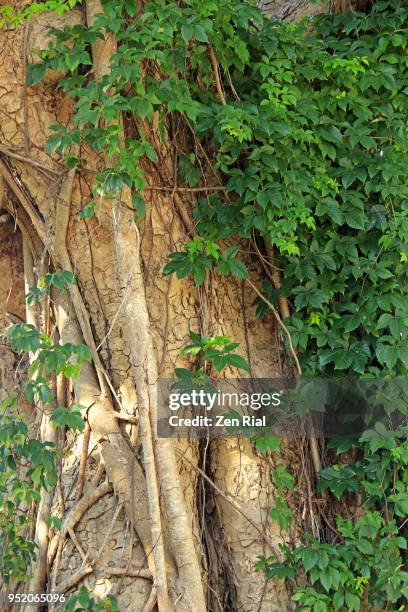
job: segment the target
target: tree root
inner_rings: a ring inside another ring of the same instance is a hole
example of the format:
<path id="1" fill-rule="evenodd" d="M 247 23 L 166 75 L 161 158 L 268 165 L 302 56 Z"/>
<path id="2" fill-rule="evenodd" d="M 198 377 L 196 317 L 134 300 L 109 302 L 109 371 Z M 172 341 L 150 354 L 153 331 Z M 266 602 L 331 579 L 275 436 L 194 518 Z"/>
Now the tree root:
<path id="1" fill-rule="evenodd" d="M 148 599 L 144 607 L 142 612 L 151 612 L 154 608 L 156 604 L 157 600 L 157 596 L 156 587 L 153 585 Z"/>
<path id="2" fill-rule="evenodd" d="M 85 482 L 86 462 L 87 464 L 89 444 L 91 431 L 88 421 L 86 422 L 83 437 L 82 449 L 81 453 L 77 486 L 76 499 L 79 500 L 82 496 Z"/>
<path id="3" fill-rule="evenodd" d="M 107 494 L 112 491 L 112 485 L 109 483 L 103 483 L 78 501 L 74 507 L 70 510 L 62 524 L 60 533 L 58 537 L 49 548 L 49 563 L 51 564 L 57 553 L 57 550 L 61 548 L 63 543 L 69 532 L 69 530 L 74 528 L 88 509 L 92 507 L 97 501 Z"/>
<path id="4" fill-rule="evenodd" d="M 205 612 L 205 601 L 198 558 L 195 550 L 191 526 L 188 522 L 183 494 L 180 485 L 173 447 L 169 441 L 155 438 L 157 399 L 156 395 L 157 365 L 150 329 L 150 324 L 140 254 L 140 237 L 131 212 L 132 208 L 131 191 L 124 187 L 120 199 L 112 200 L 112 212 L 115 250 L 114 259 L 119 288 L 124 292 L 130 287 L 130 295 L 125 304 L 126 323 L 125 340 L 129 347 L 137 396 L 139 419 L 139 431 L 143 448 L 151 532 L 151 549 L 154 559 L 155 581 L 159 609 L 163 612 L 170 610 L 167 582 L 167 573 L 174 573 L 174 565 L 165 550 L 159 494 L 158 474 L 167 515 L 172 550 L 179 573 L 178 577 L 185 589 L 185 599 L 188 606 L 198 612 Z M 111 58 L 116 49 L 116 42 L 112 35 L 103 41 L 97 40 L 92 47 L 93 63 L 95 77 L 98 81 L 108 72 Z M 87 24 L 92 25 L 95 15 L 103 10 L 99 0 L 86 0 Z M 122 122 L 118 118 L 117 125 Z"/>
<path id="5" fill-rule="evenodd" d="M 141 578 L 149 580 L 152 580 L 152 574 L 149 569 L 141 568 L 140 569 L 131 567 L 127 568 L 108 567 L 103 570 L 103 573 L 107 576 L 127 576 L 137 578 Z"/>
<path id="6" fill-rule="evenodd" d="M 62 582 L 57 586 L 55 585 L 53 591 L 58 592 L 62 594 L 66 594 L 66 592 L 78 584 L 84 578 L 90 574 L 94 571 L 93 567 L 89 565 L 89 566 L 82 567 L 76 572 L 71 576 Z"/>

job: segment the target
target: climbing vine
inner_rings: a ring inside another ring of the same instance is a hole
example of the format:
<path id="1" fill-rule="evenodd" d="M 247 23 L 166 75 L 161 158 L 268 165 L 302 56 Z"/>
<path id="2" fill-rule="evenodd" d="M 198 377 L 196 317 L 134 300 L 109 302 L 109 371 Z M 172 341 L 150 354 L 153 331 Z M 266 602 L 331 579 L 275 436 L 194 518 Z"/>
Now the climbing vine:
<path id="1" fill-rule="evenodd" d="M 34 402 L 45 410 L 54 404 L 55 398 L 50 377 L 61 374 L 67 378 L 78 376 L 81 365 L 91 359 L 89 350 L 85 345 L 55 344 L 50 336 L 40 332 L 33 325 L 19 324 L 10 326 L 5 336 L 12 349 L 23 356 L 30 353 L 35 356 L 30 365 L 28 378 L 20 389 L 0 403 L 0 440 L 2 451 L 0 467 L 0 542 L 2 553 L 1 573 L 4 583 L 25 581 L 31 563 L 36 557 L 36 545 L 27 535 L 32 519 L 26 510 L 33 504 L 39 503 L 41 490 L 49 491 L 55 487 L 57 481 L 56 458 L 59 451 L 54 443 L 37 439 L 34 431 L 36 423 L 27 424 L 27 417 L 19 409 L 19 400 L 22 393 L 29 402 Z M 76 405 L 68 407 L 59 406 L 52 410 L 51 419 L 53 426 L 81 431 L 84 427 L 83 415 L 84 407 Z M 30 301 L 51 286 L 64 289 L 67 283 L 75 282 L 72 276 L 63 271 L 45 275 L 39 283 L 40 287 L 33 287 L 26 298 Z M 48 517 L 52 525 L 58 526 L 60 520 L 55 517 Z"/>
<path id="2" fill-rule="evenodd" d="M 303 372 L 309 375 L 376 377 L 404 376 L 408 362 L 408 307 L 407 292 L 408 229 L 407 214 L 408 8 L 398 0 L 376 2 L 368 14 L 323 15 L 299 24 L 284 24 L 269 20 L 249 2 L 236 0 L 167 2 L 154 0 L 139 10 L 133 1 L 103 1 L 104 12 L 95 19 L 92 28 L 77 25 L 51 31 L 50 46 L 30 69 L 28 83 L 35 86 L 50 69 L 62 73 L 58 85 L 77 103 L 72 127 L 54 126 L 47 149 L 65 156 L 68 167 L 86 172 L 86 152 L 103 152 L 113 165 L 98 172 L 92 198 L 80 213 L 84 220 L 98 213 L 99 199 L 117 197 L 125 186 L 132 189 L 135 218 L 140 221 L 145 211 L 145 194 L 153 188 L 198 195 L 194 208 L 195 234 L 182 251 L 172 254 L 162 273 L 182 278 L 192 275 L 197 285 L 203 284 L 210 273 L 248 279 L 254 261 L 241 254 L 253 246 L 272 269 L 282 271 L 279 283 L 267 276 L 253 304 L 259 318 L 285 298 L 290 306 L 284 338 L 298 355 Z M 403 431 L 391 431 L 382 422 L 358 439 L 331 441 L 341 460 L 320 472 L 318 486 L 338 498 L 348 495 L 360 500 L 359 517 L 339 517 L 334 530 L 337 540 L 330 545 L 315 538 L 298 548 L 282 547 L 282 558 L 262 559 L 258 567 L 274 577 L 297 582 L 299 575 L 307 574 L 311 586 L 296 586 L 294 599 L 302 610 L 404 609 L 408 599 L 405 572 L 408 446 Z M 159 161 L 158 143 L 177 130 L 184 134 L 184 150 L 175 157 L 176 175 L 157 185 L 147 184 L 142 167 Z M 92 65 L 90 45 L 112 34 L 118 43 L 108 72 L 96 83 L 88 69 Z M 226 338 L 211 349 L 208 338 L 193 336 L 189 351 L 210 350 L 215 362 L 244 367 Z M 42 366 L 65 370 L 67 354 L 46 345 Z M 291 515 L 280 496 L 270 515 L 284 530 L 290 527 Z M 289 475 L 285 472 L 274 475 L 284 492 L 293 485 Z M 120 117 L 132 127 L 123 142 Z M 351 449 L 357 460 L 340 462 Z"/>
<path id="3" fill-rule="evenodd" d="M 2 450 L 0 462 L 0 547 L 2 555 L 1 578 L 4 585 L 11 592 L 3 593 L 4 601 L 9 603 L 18 601 L 13 591 L 16 586 L 28 580 L 33 563 L 37 558 L 37 545 L 30 535 L 35 524 L 35 513 L 26 511 L 40 504 L 42 494 L 54 490 L 58 481 L 57 460 L 62 451 L 54 442 L 38 439 L 36 421 L 27 422 L 27 416 L 20 409 L 21 396 L 38 407 L 44 414 L 48 414 L 53 428 L 81 432 L 85 428 L 84 419 L 87 408 L 73 403 L 68 406 L 56 406 L 56 398 L 52 383 L 53 377 L 62 376 L 67 380 L 78 377 L 83 363 L 91 361 L 90 350 L 84 345 L 54 343 L 52 338 L 29 324 L 17 324 L 9 327 L 4 337 L 22 360 L 32 356 L 27 378 L 17 390 L 0 403 L 0 442 Z M 99 611 L 118 611 L 115 597 L 107 597 L 97 603 L 85 587 L 81 587 L 77 593 L 68 598 L 61 594 L 59 600 L 65 612 L 74 610 Z M 44 275 L 36 286 L 30 287 L 26 299 L 28 303 L 40 302 L 52 288 L 62 291 L 76 282 L 71 272 L 62 270 Z M 62 518 L 50 514 L 46 518 L 49 528 L 58 533 L 62 527 Z M 44 595 L 35 594 L 33 601 L 39 603 Z"/>
<path id="4" fill-rule="evenodd" d="M 185 252 L 172 254 L 164 274 L 176 273 L 180 278 L 192 274 L 200 285 L 211 268 L 243 278 L 249 274 L 243 262 L 237 259 L 239 244 L 222 249 L 223 238 L 258 239 L 276 248 L 276 265 L 285 269 L 281 294 L 291 298 L 296 312 L 289 323 L 293 341 L 300 352 L 306 372 L 348 372 L 377 374 L 384 370 L 403 373 L 408 359 L 404 290 L 407 252 L 405 167 L 407 148 L 406 125 L 406 11 L 398 2 L 376 3 L 370 15 L 322 16 L 315 20 L 315 33 L 308 33 L 308 21 L 298 25 L 273 23 L 247 2 L 173 4 L 156 2 L 146 5 L 142 18 L 129 20 L 135 13 L 126 2 L 107 2 L 93 29 L 74 26 L 51 32 L 54 38 L 41 63 L 31 66 L 29 83 L 39 81 L 49 67 L 66 73 L 59 85 L 78 101 L 73 130 L 58 125 L 49 141 L 49 150 L 66 154 L 71 167 L 80 161 L 71 153 L 79 142 L 107 152 L 116 163 L 99 174 L 94 198 L 81 213 L 85 217 L 94 214 L 98 196 L 115 196 L 126 184 L 133 188 L 136 214 L 144 213 L 141 195 L 146 187 L 140 160 L 147 157 L 153 163 L 157 158 L 148 123 L 157 111 L 162 129 L 170 113 L 191 127 L 190 149 L 181 159 L 180 174 L 190 188 L 200 183 L 198 168 L 208 169 L 196 148 L 197 139 L 210 154 L 211 166 L 226 188 L 211 195 L 211 186 L 205 185 L 195 210 L 198 236 L 189 243 Z M 119 46 L 108 73 L 98 84 L 80 68 L 91 64 L 89 44 L 103 36 L 102 31 L 115 34 Z M 104 121 L 112 121 L 121 112 L 138 121 L 138 137 L 127 140 L 123 149 L 116 124 L 103 128 Z M 227 74 L 224 98 L 231 92 L 227 105 L 217 100 L 214 89 L 213 57 L 217 68 Z M 275 304 L 277 290 L 266 282 L 263 289 Z M 142 67 L 146 61 L 152 66 L 160 61 L 160 76 Z M 258 301 L 258 315 L 262 317 L 268 306 Z M 69 54 L 68 41 L 75 46 Z"/>
<path id="5" fill-rule="evenodd" d="M 79 0 L 47 0 L 44 2 L 34 2 L 22 9 L 16 9 L 10 5 L 0 6 L 0 27 L 10 26 L 15 27 L 25 21 L 29 20 L 35 16 L 48 11 L 54 11 L 58 14 L 62 14 L 71 9 L 81 1 Z"/>

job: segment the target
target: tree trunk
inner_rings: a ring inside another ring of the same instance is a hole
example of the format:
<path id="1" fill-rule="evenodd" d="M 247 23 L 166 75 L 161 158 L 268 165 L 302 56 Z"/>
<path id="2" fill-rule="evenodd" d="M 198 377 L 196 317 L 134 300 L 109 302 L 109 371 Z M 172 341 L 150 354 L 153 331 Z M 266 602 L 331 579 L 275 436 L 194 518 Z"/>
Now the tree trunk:
<path id="1" fill-rule="evenodd" d="M 0 221 L 0 326 L 6 327 L 5 309 L 24 320 L 30 316 L 24 305 L 24 261 L 27 286 L 37 279 L 49 258 L 51 267 L 72 270 L 78 282 L 67 294 L 54 296 L 51 308 L 61 341 L 88 344 L 93 356 L 93 365 L 85 365 L 74 385 L 65 392 L 68 401 L 85 406 L 90 435 L 67 435 L 56 492 L 38 509 L 62 517 L 61 533 L 45 532 L 43 518 L 38 519 L 36 537 L 43 552 L 33 568 L 32 590 L 73 592 L 83 583 L 98 597 L 115 593 L 121 611 L 151 610 L 157 598 L 158 610 L 236 610 L 248 612 L 291 609 L 290 595 L 282 583 L 266 582 L 263 574 L 254 571 L 258 556 L 272 554 L 287 537 L 268 521 L 269 509 L 273 506 L 274 490 L 271 474 L 276 462 L 289 464 L 295 475 L 304 458 L 302 450 L 285 443 L 278 458 L 259 455 L 247 439 L 231 438 L 207 442 L 159 439 L 156 435 L 156 381 L 189 362 L 179 356 L 191 330 L 206 334 L 231 336 L 245 354 L 254 377 L 273 377 L 282 374 L 279 334 L 272 314 L 257 322 L 252 304 L 255 295 L 244 282 L 212 276 L 202 290 L 188 281 L 162 277 L 161 270 L 169 254 L 186 241 L 193 230 L 190 197 L 147 189 L 146 219 L 136 227 L 132 215 L 116 202 L 99 201 L 94 219 L 79 220 L 79 212 L 91 198 L 92 171 L 66 172 L 62 160 L 47 155 L 44 148 L 51 124 L 69 124 L 73 105 L 56 86 L 58 75 L 46 74 L 46 82 L 32 88 L 25 85 L 26 64 L 33 59 L 33 50 L 46 47 L 46 30 L 84 21 L 82 11 L 74 10 L 61 17 L 49 12 L 16 29 L 1 30 L 0 171 L 3 181 Z M 156 186 L 158 174 L 174 181 L 172 144 L 156 142 L 160 162 L 145 164 L 146 184 Z M 294 536 L 313 522 L 313 510 L 303 499 L 304 482 L 298 482 Z M 0 345 L 1 394 L 13 387 L 14 380 L 5 381 L 14 365 L 14 354 Z M 112 41 L 102 49 L 94 49 L 94 78 L 103 74 L 116 44 Z M 296 18 L 305 10 L 304 5 L 282 2 L 267 6 L 276 16 Z M 90 22 L 100 2 L 86 2 L 87 18 Z M 84 149 L 91 171 L 99 165 Z M 43 414 L 43 436 L 51 435 L 45 426 L 48 416 Z M 254 277 L 262 273 L 248 260 Z M 32 257 L 34 271 L 28 268 Z"/>

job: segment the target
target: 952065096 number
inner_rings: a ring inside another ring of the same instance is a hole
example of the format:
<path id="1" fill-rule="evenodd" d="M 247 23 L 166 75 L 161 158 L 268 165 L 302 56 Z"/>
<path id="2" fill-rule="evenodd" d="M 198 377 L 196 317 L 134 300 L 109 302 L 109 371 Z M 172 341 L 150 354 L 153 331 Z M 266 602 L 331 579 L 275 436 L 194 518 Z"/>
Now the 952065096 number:
<path id="1" fill-rule="evenodd" d="M 30 603 L 64 603 L 66 600 L 66 595 L 59 593 L 36 593 L 28 592 L 26 593 L 9 593 L 4 596 L 5 601 L 9 604 L 14 604 L 14 605 Z"/>

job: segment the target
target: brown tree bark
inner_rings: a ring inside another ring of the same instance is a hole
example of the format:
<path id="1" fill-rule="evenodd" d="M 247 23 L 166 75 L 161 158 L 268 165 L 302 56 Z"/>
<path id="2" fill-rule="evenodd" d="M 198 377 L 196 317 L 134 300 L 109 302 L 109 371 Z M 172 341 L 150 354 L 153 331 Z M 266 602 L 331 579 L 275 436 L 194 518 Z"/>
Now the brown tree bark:
<path id="1" fill-rule="evenodd" d="M 157 601 L 159 611 L 237 610 L 248 612 L 291 609 L 290 596 L 283 585 L 268 581 L 254 569 L 259 555 L 269 555 L 288 537 L 267 520 L 273 502 L 275 489 L 270 475 L 277 461 L 290 464 L 295 473 L 302 460 L 302 450 L 285 445 L 279 458 L 259 455 L 247 440 L 232 438 L 206 442 L 162 440 L 155 435 L 156 380 L 171 373 L 176 365 L 189 365 L 178 356 L 191 330 L 232 336 L 251 365 L 251 376 L 268 377 L 281 374 L 282 351 L 273 315 L 257 322 L 251 305 L 255 295 L 248 285 L 213 275 L 203 289 L 197 289 L 189 280 L 166 279 L 160 274 L 168 254 L 184 243 L 193 230 L 190 196 L 146 190 L 147 217 L 137 228 L 121 202 L 100 201 L 94 219 L 82 222 L 77 214 L 90 198 L 92 173 L 65 171 L 63 160 L 46 155 L 45 144 L 52 123 L 70 124 L 73 104 L 54 86 L 58 75 L 47 75 L 47 82 L 29 89 L 24 83 L 27 61 L 32 61 L 34 49 L 46 46 L 46 29 L 84 20 L 80 9 L 59 17 L 48 13 L 19 28 L 0 32 L 0 83 L 3 93 L 0 102 L 0 170 L 4 184 L 2 209 L 9 212 L 6 225 L 18 244 L 18 262 L 7 278 L 13 280 L 13 311 L 23 319 L 30 317 L 23 300 L 23 263 L 32 260 L 37 280 L 45 260 L 55 268 L 71 269 L 79 282 L 66 294 L 55 296 L 50 307 L 62 342 L 87 343 L 93 355 L 93 365 L 85 365 L 66 398 L 86 407 L 85 416 L 90 428 L 90 440 L 84 444 L 82 436 L 67 436 L 58 487 L 42 509 L 61 516 L 64 525 L 60 534 L 37 529 L 36 538 L 47 551 L 33 568 L 35 589 L 67 589 L 68 594 L 84 583 L 97 597 L 110 593 L 117 595 L 121 610 L 142 611 Z M 145 164 L 147 185 L 156 186 L 158 174 L 173 180 L 173 152 L 169 141 L 156 143 L 160 162 Z M 112 41 L 93 51 L 95 79 L 105 72 L 116 43 Z M 310 524 L 312 509 L 303 501 L 300 482 L 298 512 L 292 536 Z M 86 455 L 83 493 L 76 494 L 78 472 Z M 96 0 L 87 0 L 86 15 L 89 22 L 101 6 Z M 0 251 L 0 266 L 6 267 L 11 250 Z M 254 280 L 262 273 L 248 258 Z M 8 292 L 4 281 L 0 281 L 2 296 Z M 89 158 L 89 169 L 95 169 L 98 163 Z M 130 194 L 123 192 L 120 199 L 126 202 Z M 285 10 L 294 15 L 288 2 Z"/>

